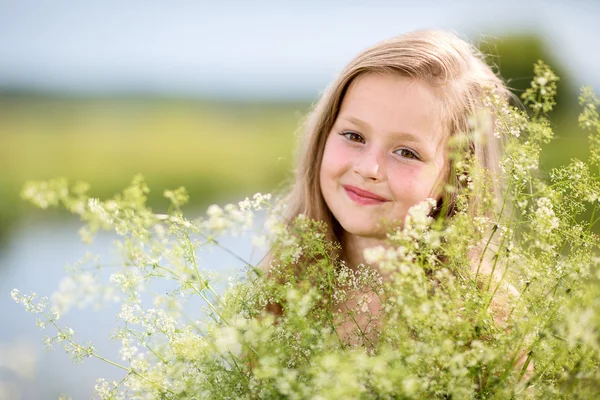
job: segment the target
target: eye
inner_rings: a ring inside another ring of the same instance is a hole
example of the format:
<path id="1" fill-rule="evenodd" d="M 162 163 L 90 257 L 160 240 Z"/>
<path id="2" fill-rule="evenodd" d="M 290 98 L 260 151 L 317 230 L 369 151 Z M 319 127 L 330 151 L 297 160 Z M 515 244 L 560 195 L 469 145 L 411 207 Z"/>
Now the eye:
<path id="1" fill-rule="evenodd" d="M 360 143 L 364 143 L 364 138 L 359 133 L 352 131 L 342 131 L 340 134 L 350 141 Z"/>
<path id="2" fill-rule="evenodd" d="M 411 159 L 420 160 L 420 158 L 416 152 L 407 148 L 401 148 L 397 150 L 396 149 L 395 153 L 404 158 Z"/>

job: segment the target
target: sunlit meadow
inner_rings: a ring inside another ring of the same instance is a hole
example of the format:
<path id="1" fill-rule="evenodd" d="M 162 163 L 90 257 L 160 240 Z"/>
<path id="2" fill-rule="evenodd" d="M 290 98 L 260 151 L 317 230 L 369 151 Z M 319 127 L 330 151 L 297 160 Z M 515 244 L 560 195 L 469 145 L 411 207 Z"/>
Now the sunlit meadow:
<path id="1" fill-rule="evenodd" d="M 501 166 L 505 176 L 503 199 L 491 199 L 483 190 L 488 178 L 463 148 L 466 135 L 477 137 L 479 125 L 485 120 L 474 115 L 471 132 L 463 132 L 453 143 L 459 186 L 447 188 L 456 193 L 457 211 L 451 219 L 431 218 L 435 202 L 426 201 L 410 209 L 402 228 L 389 231 L 390 248 L 370 248 L 364 255 L 369 264 L 350 269 L 339 258 L 337 245 L 325 240 L 322 223 L 301 216 L 292 221 L 283 220 L 284 203 L 261 193 L 235 204 L 209 207 L 204 217 L 189 221 L 181 210 L 190 198 L 183 188 L 163 192 L 170 205 L 167 212 L 155 213 L 146 205 L 149 187 L 139 175 L 122 193 L 104 201 L 90 196 L 87 184 L 60 179 L 26 184 L 22 197 L 42 208 L 61 206 L 80 216 L 84 224 L 79 234 L 89 242 L 99 230 L 113 231 L 120 237 L 117 246 L 122 258 L 118 268 L 103 269 L 102 260 L 92 256 L 74 265 L 55 293 L 47 297 L 14 289 L 11 296 L 37 317 L 48 347 L 62 346 L 76 363 L 95 356 L 122 370 L 122 380 L 113 383 L 99 378 L 95 392 L 100 399 L 193 399 L 288 398 L 292 399 L 401 398 L 411 399 L 516 398 L 596 398 L 600 393 L 600 337 L 600 272 L 597 255 L 599 240 L 593 229 L 600 219 L 600 183 L 596 177 L 600 166 L 600 121 L 597 110 L 599 102 L 589 88 L 581 90 L 579 126 L 589 131 L 590 157 L 552 170 L 546 180 L 538 169 L 542 146 L 552 140 L 553 132 L 546 114 L 553 108 L 557 78 L 543 63 L 537 63 L 531 88 L 522 95 L 527 111 L 506 104 L 490 90 L 486 105 L 496 116 L 495 136 L 506 144 Z M 220 246 L 220 236 L 252 234 L 254 243 L 270 249 L 264 265 L 246 264 L 246 270 L 221 294 L 214 288 L 212 275 L 197 259 L 198 248 Z M 120 360 L 97 353 L 93 344 L 79 341 L 74 330 L 61 324 L 61 317 L 73 306 L 93 306 L 104 302 L 121 304 L 112 337 L 121 343 Z M 142 294 L 156 280 L 169 281 L 172 291 L 151 294 L 151 305 Z M 254 227 L 258 214 L 264 212 L 270 215 L 262 228 Z M 281 315 L 266 311 L 274 305 L 282 307 Z M 192 307 L 200 299 L 204 308 Z"/>

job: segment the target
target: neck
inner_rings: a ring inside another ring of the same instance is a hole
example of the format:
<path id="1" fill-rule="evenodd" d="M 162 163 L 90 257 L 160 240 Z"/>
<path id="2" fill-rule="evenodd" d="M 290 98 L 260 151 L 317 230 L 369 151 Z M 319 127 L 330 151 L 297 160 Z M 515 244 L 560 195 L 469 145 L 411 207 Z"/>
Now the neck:
<path id="1" fill-rule="evenodd" d="M 343 232 L 341 244 L 343 251 L 343 257 L 348 267 L 355 268 L 360 264 L 365 263 L 364 254 L 365 249 L 378 246 L 388 247 L 385 239 L 369 237 L 364 237 L 350 234 L 347 232 Z"/>

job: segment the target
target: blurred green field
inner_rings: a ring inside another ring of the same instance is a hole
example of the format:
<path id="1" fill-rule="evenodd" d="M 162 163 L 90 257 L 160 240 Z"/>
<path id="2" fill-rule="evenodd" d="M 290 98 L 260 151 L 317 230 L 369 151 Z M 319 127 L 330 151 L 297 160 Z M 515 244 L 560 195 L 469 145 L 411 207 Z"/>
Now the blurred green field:
<path id="1" fill-rule="evenodd" d="M 24 213 L 32 212 L 33 208 L 23 203 L 18 196 L 25 180 L 64 176 L 73 180 L 83 180 L 92 184 L 92 195 L 108 196 L 122 190 L 136 173 L 144 174 L 152 190 L 149 203 L 159 208 L 166 204 L 162 197 L 163 189 L 185 186 L 192 196 L 191 206 L 204 206 L 212 202 L 238 199 L 258 191 L 271 191 L 283 188 L 291 175 L 296 132 L 309 107 L 308 103 L 233 103 L 175 99 L 85 98 L 12 96 L 0 98 L 0 227 Z M 587 134 L 578 129 L 576 122 L 577 110 L 570 108 L 556 116 L 553 121 L 557 139 L 542 153 L 542 164 L 545 170 L 566 162 L 572 157 L 587 158 Z"/>
<path id="2" fill-rule="evenodd" d="M 160 207 L 163 190 L 183 185 L 191 192 L 193 205 L 203 205 L 221 199 L 249 195 L 257 191 L 272 191 L 281 186 L 290 175 L 296 131 L 308 107 L 307 103 L 225 103 L 169 99 L 112 99 L 20 98 L 0 98 L 0 193 L 0 213 L 8 216 L 25 211 L 19 199 L 19 191 L 26 180 L 64 176 L 73 180 L 83 180 L 92 184 L 92 195 L 107 196 L 121 190 L 137 172 L 144 175 L 152 190 L 150 202 Z"/>

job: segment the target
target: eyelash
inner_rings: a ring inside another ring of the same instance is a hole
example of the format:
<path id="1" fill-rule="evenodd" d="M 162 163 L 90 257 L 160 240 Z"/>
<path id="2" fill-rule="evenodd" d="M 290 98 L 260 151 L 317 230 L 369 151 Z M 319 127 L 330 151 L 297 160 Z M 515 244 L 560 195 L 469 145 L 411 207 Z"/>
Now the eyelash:
<path id="1" fill-rule="evenodd" d="M 414 151 L 410 149 L 406 148 L 401 148 L 393 152 L 403 158 L 421 160 L 420 156 Z M 364 138 L 358 133 L 354 131 L 343 131 L 339 133 L 347 139 L 352 142 L 357 142 L 364 143 Z M 409 156 L 405 155 L 401 155 L 396 152 L 408 152 Z M 354 139 L 350 138 L 353 137 Z"/>
<path id="2" fill-rule="evenodd" d="M 358 137 L 358 139 L 362 142 L 364 142 L 364 138 L 359 133 L 352 131 L 341 131 L 343 132 L 339 133 L 347 139 L 353 142 L 357 142 L 357 140 L 351 139 L 351 136 Z"/>

